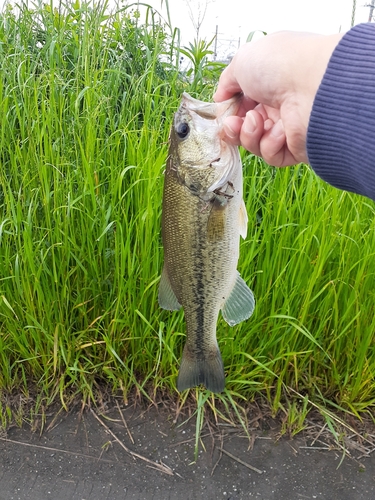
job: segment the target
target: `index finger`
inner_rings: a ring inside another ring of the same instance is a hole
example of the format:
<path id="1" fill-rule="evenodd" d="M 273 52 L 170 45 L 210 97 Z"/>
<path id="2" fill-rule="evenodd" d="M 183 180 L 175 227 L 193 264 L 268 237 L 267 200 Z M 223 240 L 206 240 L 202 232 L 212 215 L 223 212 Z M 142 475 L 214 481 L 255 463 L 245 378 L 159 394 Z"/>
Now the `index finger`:
<path id="1" fill-rule="evenodd" d="M 216 102 L 220 102 L 228 99 L 242 91 L 240 86 L 237 80 L 234 76 L 231 65 L 230 63 L 224 70 L 220 76 L 217 89 L 214 94 L 213 98 Z"/>
<path id="2" fill-rule="evenodd" d="M 218 86 L 213 96 L 213 100 L 216 102 L 220 102 L 229 99 L 237 94 L 242 94 L 241 103 L 238 113 L 237 111 L 238 116 L 245 116 L 248 111 L 255 108 L 258 103 L 244 94 L 242 89 L 238 82 L 233 73 L 231 64 L 225 68 L 219 79 Z"/>

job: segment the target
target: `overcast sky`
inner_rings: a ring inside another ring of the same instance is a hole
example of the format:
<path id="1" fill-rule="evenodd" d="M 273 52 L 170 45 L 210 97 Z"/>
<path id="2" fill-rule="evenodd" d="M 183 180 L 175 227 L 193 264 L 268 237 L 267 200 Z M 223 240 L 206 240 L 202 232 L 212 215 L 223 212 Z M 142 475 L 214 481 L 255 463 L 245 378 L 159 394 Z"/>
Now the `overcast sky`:
<path id="1" fill-rule="evenodd" d="M 256 30 L 264 31 L 268 33 L 283 30 L 307 31 L 328 34 L 346 31 L 351 27 L 353 0 L 208 0 L 208 7 L 201 30 L 203 37 L 212 38 L 218 25 L 219 37 L 226 39 L 240 39 L 241 43 L 245 42 L 249 33 Z M 191 2 L 194 11 L 198 12 L 197 4 L 205 5 L 206 0 L 168 0 L 173 24 L 181 29 L 184 43 L 194 40 L 194 29 L 186 5 L 187 1 Z M 357 4 L 355 24 L 368 21 L 369 8 L 364 6 L 366 0 L 359 0 Z M 160 8 L 162 0 L 143 0 L 165 13 L 165 8 Z"/>

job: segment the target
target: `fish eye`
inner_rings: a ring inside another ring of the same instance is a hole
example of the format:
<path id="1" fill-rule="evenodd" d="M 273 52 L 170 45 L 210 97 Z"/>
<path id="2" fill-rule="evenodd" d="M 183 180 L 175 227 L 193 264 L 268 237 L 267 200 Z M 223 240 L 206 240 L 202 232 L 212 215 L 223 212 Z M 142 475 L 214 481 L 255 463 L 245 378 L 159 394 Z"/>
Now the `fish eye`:
<path id="1" fill-rule="evenodd" d="M 190 128 L 188 124 L 183 122 L 179 124 L 176 130 L 177 134 L 179 137 L 179 138 L 183 139 L 187 137 L 190 131 Z"/>

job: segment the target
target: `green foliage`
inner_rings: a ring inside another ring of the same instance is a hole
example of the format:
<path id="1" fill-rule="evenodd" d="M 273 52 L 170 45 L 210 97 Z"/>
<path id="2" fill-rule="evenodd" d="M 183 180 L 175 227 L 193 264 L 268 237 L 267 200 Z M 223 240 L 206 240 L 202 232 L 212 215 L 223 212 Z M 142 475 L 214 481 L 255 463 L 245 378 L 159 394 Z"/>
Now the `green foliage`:
<path id="1" fill-rule="evenodd" d="M 208 42 L 202 39 L 196 39 L 193 44 L 189 42 L 189 47 L 184 47 L 179 49 L 180 53 L 187 57 L 191 64 L 190 68 L 186 72 L 186 76 L 191 83 L 191 91 L 202 93 L 209 83 L 216 83 L 221 72 L 225 66 L 222 62 L 212 61 L 207 57 L 214 54 L 210 47 L 212 46 L 213 40 Z"/>
<path id="2" fill-rule="evenodd" d="M 0 162 L 0 391 L 18 389 L 26 393 L 34 384 L 49 402 L 59 396 L 63 404 L 69 393 L 79 392 L 84 399 L 94 398 L 97 384 L 104 381 L 125 394 L 134 387 L 146 395 L 161 389 L 173 392 L 184 339 L 183 313 L 162 311 L 157 304 L 157 288 L 162 265 L 160 222 L 163 180 L 170 123 L 183 89 L 210 99 L 217 67 L 208 62 L 209 45 L 204 42 L 181 49 L 177 30 L 168 32 L 149 8 L 146 23 L 141 24 L 137 12 L 128 6 L 108 15 L 105 3 L 71 3 L 55 9 L 47 5 L 5 9 L 0 16 Z M 218 321 L 218 338 L 227 374 L 227 391 L 216 399 L 236 412 L 238 399 L 251 400 L 259 392 L 267 396 L 275 412 L 281 409 L 289 415 L 286 421 L 296 431 L 301 428 L 311 400 L 321 406 L 340 405 L 356 415 L 373 407 L 375 399 L 374 294 L 375 205 L 368 200 L 324 185 L 306 166 L 276 170 L 251 155 L 244 155 L 244 190 L 249 218 L 248 238 L 241 244 L 240 272 L 255 293 L 257 303 L 253 318 L 231 329 L 222 320 Z M 215 400 L 197 391 L 197 430 L 201 428 L 204 408 Z M 178 61 L 180 52 L 192 60 L 193 70 L 188 80 L 179 73 Z M 4 422 L 10 421 L 9 407 L 3 404 L 0 415 Z M 289 399 L 294 390 L 298 395 L 297 403 Z"/>
<path id="3" fill-rule="evenodd" d="M 373 333 L 375 325 L 373 284 L 375 271 L 374 260 L 375 229 L 374 222 L 375 208 L 373 203 L 364 198 L 336 190 L 321 181 L 304 165 L 289 170 L 265 168 L 262 162 L 250 156 L 246 163 L 245 195 L 250 221 L 250 234 L 241 247 L 241 269 L 245 279 L 254 287 L 257 304 L 254 318 L 236 330 L 235 352 L 228 341 L 222 347 L 224 359 L 230 355 L 231 363 L 233 388 L 238 392 L 249 391 L 257 387 L 267 391 L 276 411 L 279 407 L 284 387 L 292 387 L 300 393 L 322 400 L 322 396 L 331 398 L 356 413 L 372 406 L 374 401 L 374 380 L 375 358 Z"/>
<path id="4" fill-rule="evenodd" d="M 0 110 L 2 118 L 0 137 L 1 170 L 0 175 L 0 258 L 1 266 L 0 289 L 0 357 L 1 361 L 0 386 L 9 389 L 36 379 L 45 391 L 63 392 L 70 386 L 90 392 L 94 381 L 103 377 L 126 389 L 134 384 L 135 374 L 150 378 L 154 369 L 141 354 L 139 343 L 146 346 L 148 337 L 154 338 L 154 330 L 141 320 L 158 310 L 155 290 L 160 268 L 160 248 L 159 225 L 162 180 L 171 111 L 177 106 L 179 87 L 175 80 L 179 72 L 163 63 L 167 35 L 150 13 L 148 25 L 138 25 L 138 17 L 125 9 L 109 17 L 105 12 L 105 4 L 80 4 L 76 2 L 59 11 L 46 5 L 33 10 L 24 5 L 18 14 L 9 7 L 0 17 L 1 65 Z"/>
<path id="5" fill-rule="evenodd" d="M 246 42 L 251 42 L 256 34 L 258 33 L 262 33 L 265 36 L 268 34 L 264 31 L 259 30 L 255 30 L 255 31 L 250 32 L 247 37 Z"/>

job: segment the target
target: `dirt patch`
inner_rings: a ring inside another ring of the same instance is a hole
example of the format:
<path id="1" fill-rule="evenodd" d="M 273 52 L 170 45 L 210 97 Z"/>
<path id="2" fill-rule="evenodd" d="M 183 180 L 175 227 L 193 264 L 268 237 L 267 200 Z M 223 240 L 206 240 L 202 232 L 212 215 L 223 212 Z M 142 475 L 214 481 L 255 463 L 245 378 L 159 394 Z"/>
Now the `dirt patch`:
<path id="1" fill-rule="evenodd" d="M 197 461 L 194 462 L 196 419 L 187 415 L 180 415 L 177 422 L 175 409 L 156 406 L 143 408 L 139 405 L 124 406 L 115 401 L 98 411 L 86 408 L 82 412 L 78 406 L 68 413 L 49 414 L 41 432 L 32 432 L 28 426 L 10 428 L 0 441 L 0 500 L 104 500 L 137 499 L 141 500 L 162 499 L 228 499 L 235 500 L 249 498 L 272 500 L 288 499 L 367 500 L 375 497 L 375 456 L 355 439 L 350 458 L 326 439 L 324 427 L 319 434 L 308 430 L 294 438 L 280 437 L 280 422 L 268 418 L 255 418 L 258 410 L 254 409 L 253 423 L 249 418 L 249 438 L 242 429 L 227 422 L 207 422 L 203 428 Z"/>

